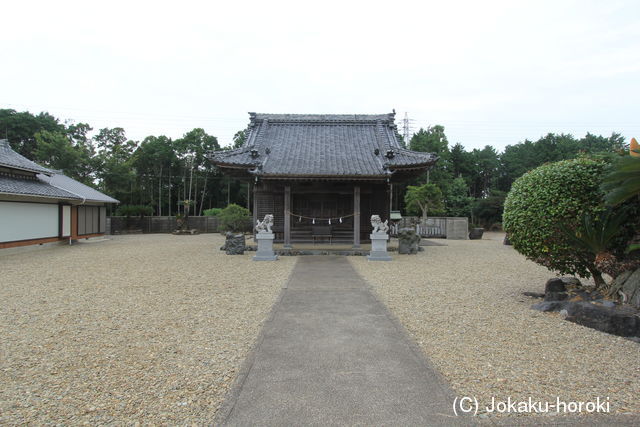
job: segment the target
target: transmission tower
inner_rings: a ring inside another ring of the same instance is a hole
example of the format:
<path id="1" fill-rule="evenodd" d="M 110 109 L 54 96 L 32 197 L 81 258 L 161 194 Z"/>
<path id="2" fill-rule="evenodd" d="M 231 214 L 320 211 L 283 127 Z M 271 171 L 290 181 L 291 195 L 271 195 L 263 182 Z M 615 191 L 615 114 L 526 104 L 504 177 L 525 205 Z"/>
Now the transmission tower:
<path id="1" fill-rule="evenodd" d="M 405 146 L 407 146 L 408 147 L 410 139 L 410 127 L 408 114 L 406 111 L 404 116 L 403 123 L 403 135 Z"/>

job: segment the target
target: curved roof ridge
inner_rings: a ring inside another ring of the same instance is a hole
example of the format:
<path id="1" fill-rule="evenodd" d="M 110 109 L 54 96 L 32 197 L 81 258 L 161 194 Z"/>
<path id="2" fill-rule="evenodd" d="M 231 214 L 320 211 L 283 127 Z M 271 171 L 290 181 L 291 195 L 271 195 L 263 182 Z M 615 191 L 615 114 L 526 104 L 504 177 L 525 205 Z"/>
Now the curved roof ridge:
<path id="1" fill-rule="evenodd" d="M 50 169 L 45 168 L 21 155 L 12 149 L 7 139 L 0 139 L 0 166 L 12 169 L 22 170 L 30 172 L 42 173 L 49 175 L 53 173 Z"/>
<path id="2" fill-rule="evenodd" d="M 392 123 L 395 117 L 394 113 L 376 114 L 286 114 L 258 113 L 250 113 L 250 117 L 252 122 L 267 120 L 274 122 L 342 122 L 365 123 L 370 123 L 375 124 L 378 120 L 387 123 Z"/>

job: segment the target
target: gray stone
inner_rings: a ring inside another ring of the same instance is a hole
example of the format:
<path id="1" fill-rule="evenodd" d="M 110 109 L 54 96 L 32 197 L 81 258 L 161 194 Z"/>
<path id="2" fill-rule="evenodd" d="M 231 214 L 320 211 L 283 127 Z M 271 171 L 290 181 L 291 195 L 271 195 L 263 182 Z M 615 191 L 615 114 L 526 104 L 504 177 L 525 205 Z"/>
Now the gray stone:
<path id="1" fill-rule="evenodd" d="M 579 279 L 575 277 L 561 277 L 559 278 L 567 286 L 579 287 L 583 286 Z"/>
<path id="2" fill-rule="evenodd" d="M 273 248 L 274 233 L 264 232 L 258 232 L 255 237 L 258 245 L 255 257 L 253 257 L 253 261 L 274 261 L 278 258 L 275 254 Z"/>
<path id="3" fill-rule="evenodd" d="M 564 308 L 567 303 L 560 301 L 547 301 L 543 302 L 537 303 L 531 306 L 532 309 L 544 312 L 554 311 L 558 311 Z"/>
<path id="4" fill-rule="evenodd" d="M 544 301 L 562 301 L 568 299 L 568 294 L 566 291 L 566 284 L 562 279 L 558 278 L 553 278 L 548 280 L 545 286 L 545 292 Z"/>
<path id="5" fill-rule="evenodd" d="M 637 310 L 629 309 L 622 307 L 607 307 L 589 302 L 583 301 L 568 303 L 566 307 L 568 313 L 567 320 L 588 327 L 612 334 L 625 337 L 640 337 L 640 316 L 638 316 Z"/>
<path id="6" fill-rule="evenodd" d="M 410 228 L 404 228 L 399 231 L 398 236 L 399 245 L 398 246 L 398 254 L 416 254 L 419 250 L 420 236 L 418 236 L 414 229 Z"/>
<path id="7" fill-rule="evenodd" d="M 469 239 L 473 240 L 482 239 L 483 233 L 484 233 L 484 229 L 482 228 L 473 228 L 469 234 Z"/>
<path id="8" fill-rule="evenodd" d="M 595 300 L 594 302 L 601 305 L 605 307 L 615 307 L 616 305 L 616 303 L 612 301 L 601 299 L 597 299 L 599 300 Z"/>
<path id="9" fill-rule="evenodd" d="M 545 294 L 544 293 L 530 292 L 523 292 L 523 295 L 535 298 L 544 298 Z"/>
<path id="10" fill-rule="evenodd" d="M 546 282 L 545 287 L 545 293 L 550 292 L 566 292 L 566 286 L 564 281 L 560 278 L 551 278 Z"/>
<path id="11" fill-rule="evenodd" d="M 244 254 L 245 246 L 245 238 L 244 234 L 234 234 L 230 232 L 226 232 L 226 237 L 225 244 L 221 248 L 221 250 L 225 250 L 226 255 L 240 255 Z"/>
<path id="12" fill-rule="evenodd" d="M 635 307 L 640 308 L 640 269 L 636 269 L 624 282 L 622 289 L 627 298 L 627 303 Z"/>
<path id="13" fill-rule="evenodd" d="M 387 242 L 389 237 L 387 233 L 379 232 L 370 234 L 371 244 L 371 251 L 367 258 L 370 261 L 391 261 L 392 259 L 389 255 L 387 251 Z"/>
<path id="14" fill-rule="evenodd" d="M 562 301 L 568 299 L 568 293 L 564 292 L 548 292 L 546 293 L 545 294 L 544 301 Z"/>

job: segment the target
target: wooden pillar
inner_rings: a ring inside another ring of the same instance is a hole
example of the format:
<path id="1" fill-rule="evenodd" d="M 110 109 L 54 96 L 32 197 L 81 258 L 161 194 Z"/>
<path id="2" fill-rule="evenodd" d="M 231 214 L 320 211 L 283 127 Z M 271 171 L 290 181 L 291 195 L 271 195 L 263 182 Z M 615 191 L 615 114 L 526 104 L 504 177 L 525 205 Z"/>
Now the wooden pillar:
<path id="1" fill-rule="evenodd" d="M 284 248 L 291 248 L 291 220 L 290 212 L 291 200 L 291 189 L 290 185 L 286 185 L 284 191 Z"/>
<path id="2" fill-rule="evenodd" d="M 255 226 L 257 223 L 258 208 L 256 195 L 257 193 L 257 183 L 254 183 L 253 188 L 253 221 L 254 241 L 255 239 L 255 235 L 256 231 L 255 230 Z"/>
<path id="3" fill-rule="evenodd" d="M 251 210 L 251 183 L 249 180 L 247 190 L 247 209 Z"/>
<path id="4" fill-rule="evenodd" d="M 388 205 L 384 208 L 386 212 L 383 213 L 384 217 L 385 220 L 389 220 L 389 223 L 391 223 L 390 218 L 390 213 L 392 209 L 392 198 L 393 198 L 392 194 L 393 188 L 393 184 L 389 184 L 386 188 L 386 193 L 388 197 L 389 201 Z"/>
<path id="5" fill-rule="evenodd" d="M 360 248 L 360 186 L 355 184 L 354 189 L 353 209 L 354 217 L 354 227 L 353 248 Z"/>

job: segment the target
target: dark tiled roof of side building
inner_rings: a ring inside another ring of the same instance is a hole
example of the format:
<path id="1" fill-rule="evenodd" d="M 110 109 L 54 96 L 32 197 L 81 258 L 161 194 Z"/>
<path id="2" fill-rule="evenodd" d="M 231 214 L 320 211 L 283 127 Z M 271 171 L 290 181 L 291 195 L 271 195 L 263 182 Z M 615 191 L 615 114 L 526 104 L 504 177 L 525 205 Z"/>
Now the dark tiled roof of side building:
<path id="1" fill-rule="evenodd" d="M 32 172 L 47 174 L 53 173 L 48 169 L 41 166 L 19 154 L 12 149 L 7 139 L 0 139 L 0 166 L 4 167 Z"/>
<path id="2" fill-rule="evenodd" d="M 51 177 L 39 174 L 38 178 L 42 181 L 71 193 L 82 199 L 89 201 L 107 203 L 119 203 L 119 201 L 105 194 L 67 176 L 58 171 L 53 171 L 54 173 Z"/>
<path id="3" fill-rule="evenodd" d="M 215 152 L 210 156 L 211 161 L 218 166 L 251 169 L 258 176 L 379 177 L 388 176 L 394 169 L 425 169 L 434 164 L 438 157 L 430 153 L 416 152 L 402 148 L 396 139 L 395 132 L 394 114 L 360 115 L 325 115 L 263 114 L 249 113 L 251 118 L 247 140 L 242 147 L 234 150 Z"/>
<path id="4" fill-rule="evenodd" d="M 51 170 L 41 166 L 27 159 L 13 150 L 7 140 L 0 140 L 0 180 L 0 194 L 22 195 L 72 200 L 108 203 L 119 203 L 118 201 L 94 189 L 66 176 L 60 171 Z"/>
<path id="5" fill-rule="evenodd" d="M 42 181 L 36 177 L 20 176 L 0 173 L 0 194 L 19 195 L 23 195 L 68 200 L 83 200 L 76 195 Z"/>

